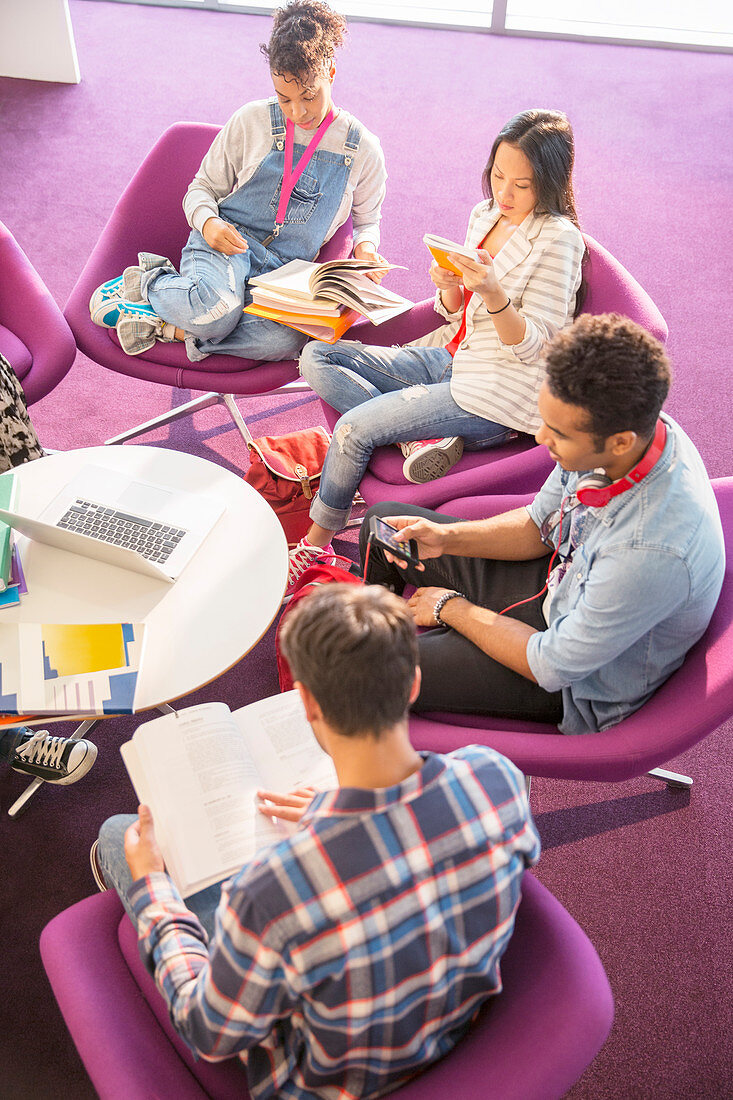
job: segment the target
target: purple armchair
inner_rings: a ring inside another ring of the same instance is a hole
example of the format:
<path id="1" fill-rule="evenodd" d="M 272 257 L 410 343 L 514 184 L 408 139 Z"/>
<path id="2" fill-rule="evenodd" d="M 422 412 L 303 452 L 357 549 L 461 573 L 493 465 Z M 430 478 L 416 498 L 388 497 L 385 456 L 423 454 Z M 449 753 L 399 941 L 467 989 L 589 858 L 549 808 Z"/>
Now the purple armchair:
<path id="1" fill-rule="evenodd" d="M 466 715 L 412 715 L 410 722 L 411 737 L 416 747 L 444 753 L 475 742 L 485 743 L 510 758 L 526 775 L 608 782 L 620 781 L 648 773 L 674 787 L 691 787 L 692 779 L 657 767 L 695 745 L 733 714 L 733 477 L 713 481 L 726 539 L 726 571 L 721 595 L 707 632 L 689 652 L 683 664 L 641 709 L 605 732 L 576 736 L 560 736 L 554 726 Z M 483 518 L 527 503 L 529 496 L 467 498 L 446 503 L 442 511 L 465 519 Z"/>
<path id="2" fill-rule="evenodd" d="M 359 487 L 362 496 L 369 506 L 389 499 L 431 508 L 439 507 L 447 500 L 484 493 L 516 493 L 538 488 L 549 474 L 553 465 L 545 448 L 537 447 L 529 436 L 524 436 L 506 445 L 483 451 L 466 452 L 460 461 L 441 479 L 416 486 L 406 481 L 402 473 L 403 458 L 395 447 L 383 447 L 376 450 Z M 595 314 L 617 312 L 634 320 L 664 343 L 668 334 L 667 325 L 653 301 L 636 280 L 605 248 L 586 234 L 589 256 L 585 269 L 588 289 L 583 311 Z M 354 326 L 349 335 L 368 344 L 381 346 L 408 342 L 431 331 L 444 320 L 432 309 L 432 299 L 416 306 L 407 314 L 376 329 L 364 322 Z M 327 425 L 332 429 L 339 415 L 332 407 L 322 402 Z"/>
<path id="3" fill-rule="evenodd" d="M 604 1044 L 613 1020 L 613 997 L 596 951 L 580 927 L 533 875 L 525 874 L 515 931 L 502 962 L 503 992 L 485 1006 L 465 1040 L 449 1055 L 392 1095 L 405 1100 L 443 1100 L 446 1096 L 500 1098 L 504 1100 L 550 1100 L 564 1096 Z M 52 920 L 41 934 L 41 953 L 46 971 L 74 1042 L 101 1100 L 148 1100 L 153 1096 L 174 1096 L 179 1100 L 248 1098 L 243 1066 L 233 1061 L 217 1064 L 194 1060 L 188 1047 L 174 1033 L 163 1001 L 138 955 L 135 932 L 115 893 L 110 890 L 77 903 Z"/>
<path id="4" fill-rule="evenodd" d="M 201 123 L 178 122 L 166 130 L 144 160 L 123 193 L 71 293 L 64 312 L 81 351 L 97 363 L 120 374 L 168 386 L 210 391 L 163 415 L 107 441 L 115 444 L 219 402 L 225 404 L 246 441 L 250 437 L 234 396 L 270 394 L 296 381 L 300 390 L 309 388 L 299 380 L 296 361 L 260 362 L 227 355 L 213 355 L 198 363 L 190 363 L 182 343 L 157 343 L 141 356 L 128 356 L 122 351 L 114 332 L 92 324 L 88 306 L 91 295 L 101 283 L 121 273 L 125 267 L 136 263 L 139 249 L 168 256 L 176 264 L 190 232 L 181 207 L 182 198 L 219 128 Z M 324 246 L 318 258 L 327 260 L 349 255 L 352 245 L 351 225 L 348 221 Z"/>
<path id="5" fill-rule="evenodd" d="M 53 389 L 67 373 L 75 359 L 76 347 L 72 333 L 61 311 L 35 269 L 6 226 L 0 221 L 0 351 L 9 361 L 23 386 L 28 405 L 38 401 Z"/>

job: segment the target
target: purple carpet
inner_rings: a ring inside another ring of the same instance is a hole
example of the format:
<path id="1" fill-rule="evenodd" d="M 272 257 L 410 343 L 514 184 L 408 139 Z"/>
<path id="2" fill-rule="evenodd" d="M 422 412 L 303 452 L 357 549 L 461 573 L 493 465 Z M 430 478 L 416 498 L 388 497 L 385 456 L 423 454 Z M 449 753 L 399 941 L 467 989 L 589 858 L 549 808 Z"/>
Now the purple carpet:
<path id="1" fill-rule="evenodd" d="M 469 210 L 480 197 L 480 175 L 496 130 L 515 112 L 531 106 L 562 107 L 574 123 L 577 142 L 576 190 L 582 227 L 618 257 L 650 292 L 669 324 L 675 384 L 668 407 L 695 440 L 713 476 L 730 475 L 731 352 L 730 203 L 732 184 L 730 134 L 731 66 L 725 55 L 507 38 L 355 23 L 337 69 L 336 98 L 382 138 L 390 177 L 381 251 L 410 270 L 393 274 L 389 285 L 418 301 L 430 294 L 424 231 L 461 239 Z M 674 765 L 696 777 L 692 794 L 668 791 L 649 778 L 612 786 L 534 780 L 531 800 L 545 848 L 538 875 L 586 929 L 607 967 L 618 1015 L 609 1042 L 570 1094 L 572 1100 L 668 1100 L 723 1097 L 733 1092 L 733 1063 L 729 1048 L 731 987 L 729 836 L 731 832 L 730 722 Z M 269 78 L 257 47 L 269 34 L 269 20 L 261 17 L 71 1 L 71 9 L 82 76 L 79 87 L 0 79 L 0 214 L 30 256 L 57 301 L 63 305 L 121 190 L 156 138 L 172 122 L 185 119 L 221 123 L 244 101 L 270 94 Z M 76 1100 L 94 1095 L 52 999 L 38 956 L 37 936 L 49 917 L 93 890 L 86 854 L 101 822 L 110 813 L 134 809 L 134 796 L 117 750 L 140 719 L 110 721 L 96 732 L 101 757 L 86 780 L 68 789 L 46 789 L 17 822 L 4 815 L 25 784 L 18 775 L 4 774 L 0 783 L 0 817 L 4 835 L 3 932 L 8 954 L 0 1013 L 1 1095 L 14 1099 L 66 1094 Z M 80 356 L 64 382 L 32 410 L 44 444 L 57 449 L 93 445 L 189 396 L 111 374 Z M 142 440 L 191 451 L 240 471 L 248 464 L 241 441 L 221 409 L 211 409 Z M 272 631 L 236 668 L 185 702 L 223 699 L 233 708 L 277 690 Z M 318 422 L 319 403 L 303 394 L 241 403 L 256 435 Z"/>

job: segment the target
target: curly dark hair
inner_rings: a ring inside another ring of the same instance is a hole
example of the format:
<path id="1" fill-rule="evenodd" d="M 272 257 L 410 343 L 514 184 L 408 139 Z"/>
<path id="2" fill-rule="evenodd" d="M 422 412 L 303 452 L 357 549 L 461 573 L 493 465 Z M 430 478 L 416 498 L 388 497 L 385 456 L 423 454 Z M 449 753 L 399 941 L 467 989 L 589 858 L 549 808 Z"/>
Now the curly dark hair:
<path id="1" fill-rule="evenodd" d="M 530 162 L 533 174 L 533 185 L 537 199 L 536 213 L 547 213 L 568 218 L 579 229 L 572 179 L 574 160 L 574 138 L 571 125 L 566 115 L 560 111 L 534 108 L 526 110 L 516 115 L 505 124 L 494 141 L 482 178 L 482 187 L 485 197 L 493 200 L 491 174 L 499 145 L 505 142 L 521 151 Z M 584 276 L 575 299 L 575 317 L 581 311 L 587 288 Z"/>
<path id="2" fill-rule="evenodd" d="M 405 601 L 378 585 L 361 586 L 339 583 L 317 587 L 283 619 L 280 635 L 281 651 L 290 668 L 294 680 L 303 683 L 313 694 L 330 726 L 344 737 L 368 732 L 378 734 L 405 719 L 418 658 L 416 629 Z"/>
<path id="3" fill-rule="evenodd" d="M 286 5 L 276 10 L 273 15 L 273 28 L 268 44 L 260 44 L 260 49 L 268 61 L 271 72 L 279 75 L 290 74 L 303 86 L 307 86 L 315 76 L 330 66 L 336 50 L 342 45 L 347 29 L 346 19 L 331 9 L 323 0 L 291 0 Z"/>
<path id="4" fill-rule="evenodd" d="M 595 449 L 602 450 L 608 437 L 618 432 L 633 431 L 646 440 L 652 437 L 658 417 L 671 385 L 671 367 L 662 344 L 638 324 L 618 313 L 598 315 L 584 314 L 551 341 L 546 356 L 546 380 L 553 396 L 566 403 L 583 409 L 587 414 L 586 430 L 593 435 Z"/>

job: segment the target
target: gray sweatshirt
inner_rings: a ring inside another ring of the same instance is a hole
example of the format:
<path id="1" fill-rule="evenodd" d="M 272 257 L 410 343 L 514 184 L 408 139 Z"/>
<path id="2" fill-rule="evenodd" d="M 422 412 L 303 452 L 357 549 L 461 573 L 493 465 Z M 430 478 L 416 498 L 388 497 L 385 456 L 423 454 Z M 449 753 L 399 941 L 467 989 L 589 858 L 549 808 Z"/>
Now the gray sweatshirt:
<path id="1" fill-rule="evenodd" d="M 201 232 L 207 218 L 219 215 L 218 204 L 249 180 L 272 147 L 269 106 L 269 100 L 260 100 L 245 105 L 232 116 L 215 139 L 205 157 L 183 200 L 183 209 L 189 225 Z M 381 146 L 377 138 L 363 126 L 361 142 L 352 163 L 343 198 L 325 239 L 329 239 L 351 214 L 354 230 L 354 242 L 371 241 L 377 249 L 380 240 L 379 225 L 387 175 Z M 322 138 L 319 148 L 333 152 L 341 152 L 354 116 L 340 108 L 337 116 Z M 307 146 L 313 134 L 295 125 L 295 143 Z"/>

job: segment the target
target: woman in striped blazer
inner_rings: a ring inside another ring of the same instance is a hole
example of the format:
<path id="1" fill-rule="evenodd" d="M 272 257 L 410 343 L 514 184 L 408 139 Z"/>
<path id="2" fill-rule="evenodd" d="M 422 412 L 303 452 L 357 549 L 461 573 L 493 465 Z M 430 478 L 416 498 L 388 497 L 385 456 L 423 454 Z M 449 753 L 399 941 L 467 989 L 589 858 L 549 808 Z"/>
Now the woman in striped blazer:
<path id="1" fill-rule="evenodd" d="M 346 525 L 353 497 L 375 446 L 398 442 L 405 454 L 404 474 L 409 481 L 424 482 L 440 476 L 460 458 L 464 445 L 476 450 L 503 442 L 518 432 L 533 434 L 541 425 L 536 400 L 542 377 L 544 348 L 557 332 L 571 324 L 581 305 L 584 245 L 575 210 L 572 182 L 574 143 L 569 121 L 562 112 L 535 109 L 520 113 L 503 126 L 492 147 L 482 181 L 485 198 L 471 213 L 465 242 L 475 258 L 450 253 L 459 275 L 433 263 L 430 272 L 436 290 L 436 308 L 447 322 L 427 336 L 401 348 L 368 347 L 354 341 L 310 342 L 301 354 L 300 371 L 314 390 L 341 413 L 310 515 L 312 528 L 291 554 L 291 583 L 309 562 L 330 552 L 331 535 Z"/>

